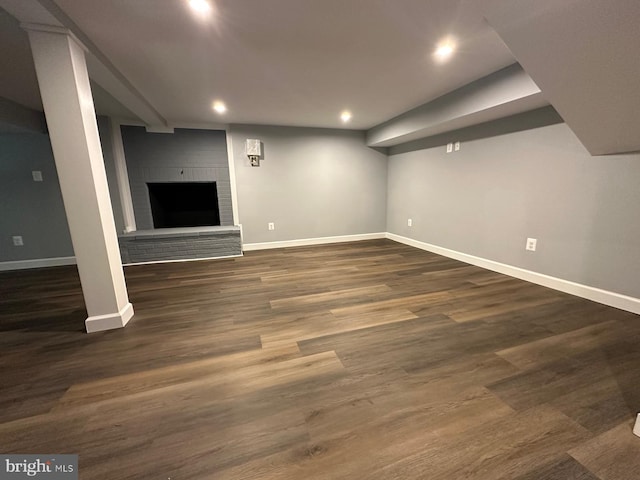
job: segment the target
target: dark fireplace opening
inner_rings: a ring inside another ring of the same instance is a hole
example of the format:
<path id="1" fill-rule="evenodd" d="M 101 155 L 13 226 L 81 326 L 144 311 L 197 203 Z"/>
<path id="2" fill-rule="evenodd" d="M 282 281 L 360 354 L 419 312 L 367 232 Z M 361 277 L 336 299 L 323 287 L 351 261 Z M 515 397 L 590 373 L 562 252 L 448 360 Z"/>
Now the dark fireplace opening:
<path id="1" fill-rule="evenodd" d="M 147 183 L 151 206 L 154 228 L 168 228 L 206 226 L 219 226 L 220 222 L 216 182 L 174 182 L 172 183 Z"/>

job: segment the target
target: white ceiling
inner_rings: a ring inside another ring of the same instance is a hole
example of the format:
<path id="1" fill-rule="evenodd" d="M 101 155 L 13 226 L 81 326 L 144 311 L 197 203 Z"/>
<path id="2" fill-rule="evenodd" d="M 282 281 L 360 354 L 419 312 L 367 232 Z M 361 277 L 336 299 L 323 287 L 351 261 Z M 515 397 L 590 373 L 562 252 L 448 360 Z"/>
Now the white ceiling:
<path id="1" fill-rule="evenodd" d="M 30 48 L 26 32 L 20 28 L 18 21 L 0 8 L 0 65 L 3 65 L 3 71 L 0 77 L 0 97 L 8 99 L 30 109 L 42 111 L 42 104 Z M 96 109 L 100 114 L 121 118 L 136 119 L 135 115 L 123 106 L 100 86 L 92 82 L 92 90 Z M 11 131 L 11 127 L 4 122 L 0 131 L 5 132 Z"/>
<path id="2" fill-rule="evenodd" d="M 213 0 L 214 14 L 208 23 L 194 17 L 185 0 L 54 0 L 45 0 L 42 4 L 56 4 L 73 21 L 92 43 L 169 124 L 245 123 L 343 128 L 339 115 L 344 108 L 353 111 L 353 119 L 348 128 L 367 129 L 513 63 L 514 57 L 483 17 L 481 9 L 486 0 Z M 32 108 L 41 108 L 26 36 L 12 19 L 0 14 L 0 63 L 10 66 L 0 77 L 0 95 Z M 457 54 L 447 64 L 437 65 L 430 56 L 436 44 L 445 35 L 455 35 L 459 45 Z M 111 102 L 106 92 L 100 92 L 97 108 L 100 113 L 131 116 L 122 105 Z M 213 99 L 224 99 L 229 110 L 222 118 L 210 110 Z M 3 0 L 5 6 L 14 2 L 36 2 L 32 0 Z"/>
<path id="3" fill-rule="evenodd" d="M 23 22 L 55 24 L 70 29 L 87 47 L 87 62 L 98 113 L 158 126 L 206 127 L 215 128 L 231 123 L 347 128 L 368 130 L 471 83 L 518 61 L 542 92 L 534 105 L 551 103 L 592 154 L 640 151 L 637 127 L 640 121 L 640 97 L 636 83 L 640 73 L 640 29 L 640 0 L 210 0 L 214 13 L 207 22 L 194 15 L 186 0 L 0 0 L 0 6 Z M 17 20 L 0 8 L 0 96 L 34 109 L 42 109 L 27 37 Z M 449 62 L 437 64 L 431 55 L 438 41 L 447 36 L 455 37 L 459 48 Z M 215 99 L 226 101 L 229 111 L 221 117 L 210 108 Z M 353 111 L 353 121 L 345 126 L 338 117 L 344 108 Z M 520 110 L 532 107 L 522 97 L 517 105 Z M 446 122 L 435 129 L 454 128 Z M 417 131 L 426 135 L 423 124 Z"/>

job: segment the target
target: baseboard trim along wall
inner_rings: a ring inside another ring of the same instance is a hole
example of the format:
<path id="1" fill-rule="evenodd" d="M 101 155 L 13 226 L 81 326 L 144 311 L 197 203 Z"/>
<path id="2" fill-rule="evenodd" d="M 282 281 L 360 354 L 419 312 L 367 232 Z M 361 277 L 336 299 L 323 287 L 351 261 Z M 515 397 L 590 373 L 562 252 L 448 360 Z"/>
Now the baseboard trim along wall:
<path id="1" fill-rule="evenodd" d="M 48 267 L 56 266 L 71 265 L 77 264 L 74 256 L 69 257 L 61 257 L 37 259 L 16 261 L 0 262 L 0 271 L 6 271 L 28 269 Z"/>
<path id="2" fill-rule="evenodd" d="M 550 288 L 593 301 L 637 314 L 640 314 L 640 299 L 609 291 L 550 276 L 513 266 L 463 253 L 387 232 L 386 238 L 401 243 L 477 266 L 523 280 Z"/>
<path id="3" fill-rule="evenodd" d="M 301 239 L 274 242 L 252 243 L 243 244 L 243 251 L 248 251 L 270 249 L 305 246 L 328 244 L 377 239 L 387 238 L 387 234 L 384 232 L 377 232 L 379 233 L 374 233 L 351 235 L 324 237 Z"/>
<path id="4" fill-rule="evenodd" d="M 387 232 L 312 238 L 273 242 L 253 243 L 243 244 L 243 251 L 248 251 L 338 243 L 386 238 L 407 245 L 513 277 L 560 291 L 640 315 L 640 299 L 558 278 L 445 248 Z M 6 271 L 67 265 L 72 265 L 76 263 L 75 257 L 50 258 L 18 261 L 0 262 L 0 271 Z M 212 260 L 239 257 L 235 256 L 194 259 L 187 259 L 125 264 L 125 266 L 159 263 Z"/>
<path id="5" fill-rule="evenodd" d="M 123 266 L 130 266 L 145 265 L 156 264 L 173 263 L 192 262 L 212 260 L 220 260 L 225 259 L 242 257 L 244 255 L 240 254 L 241 255 L 231 255 L 212 257 L 195 258 L 183 259 L 176 259 L 153 261 L 139 262 L 123 263 Z"/>

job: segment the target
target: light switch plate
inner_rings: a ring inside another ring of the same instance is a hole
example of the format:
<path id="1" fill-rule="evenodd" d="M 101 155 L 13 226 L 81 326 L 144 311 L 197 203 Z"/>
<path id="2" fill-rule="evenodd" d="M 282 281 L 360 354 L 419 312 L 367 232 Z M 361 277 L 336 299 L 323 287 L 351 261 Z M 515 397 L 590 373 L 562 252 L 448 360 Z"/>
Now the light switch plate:
<path id="1" fill-rule="evenodd" d="M 32 171 L 32 173 L 33 181 L 38 182 L 42 182 L 43 180 L 42 172 L 40 171 Z"/>
<path id="2" fill-rule="evenodd" d="M 537 239 L 533 238 L 527 238 L 525 249 L 529 251 L 536 251 L 537 245 Z"/>

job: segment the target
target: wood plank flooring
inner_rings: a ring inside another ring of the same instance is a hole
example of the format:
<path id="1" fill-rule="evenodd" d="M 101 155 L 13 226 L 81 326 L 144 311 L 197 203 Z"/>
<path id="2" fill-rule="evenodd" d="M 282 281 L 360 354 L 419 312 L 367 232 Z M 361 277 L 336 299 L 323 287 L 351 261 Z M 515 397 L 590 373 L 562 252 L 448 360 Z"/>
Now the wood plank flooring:
<path id="1" fill-rule="evenodd" d="M 236 259 L 126 267 L 126 277 L 136 314 L 127 329 L 88 335 L 83 333 L 84 307 L 75 267 L 0 273 L 0 453 L 78 453 L 82 480 L 159 479 L 328 479 L 629 480 L 640 478 L 640 439 L 632 434 L 633 419 L 640 408 L 640 320 L 637 316 L 386 240 L 253 252 Z"/>

